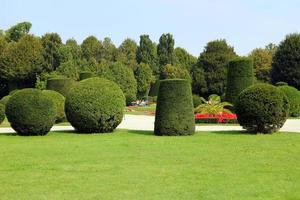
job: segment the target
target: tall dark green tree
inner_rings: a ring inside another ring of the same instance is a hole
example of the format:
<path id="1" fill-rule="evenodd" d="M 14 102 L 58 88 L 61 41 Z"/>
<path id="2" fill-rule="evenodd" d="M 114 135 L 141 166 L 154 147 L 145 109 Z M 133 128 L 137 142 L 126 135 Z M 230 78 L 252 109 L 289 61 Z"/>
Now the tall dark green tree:
<path id="1" fill-rule="evenodd" d="M 204 72 L 203 68 L 202 68 L 197 65 L 193 65 L 191 70 L 192 86 L 192 90 L 193 94 L 197 94 L 199 96 L 205 96 L 206 93 L 207 95 L 207 86 L 206 81 L 204 76 Z"/>
<path id="2" fill-rule="evenodd" d="M 101 58 L 107 61 L 112 62 L 116 61 L 117 51 L 118 51 L 116 47 L 113 43 L 111 39 L 108 37 L 104 38 L 104 39 L 102 43 L 103 49 L 102 48 Z"/>
<path id="3" fill-rule="evenodd" d="M 137 52 L 136 59 L 138 64 L 143 63 L 148 64 L 151 68 L 154 74 L 159 74 L 159 68 L 157 63 L 156 50 L 156 46 L 151 40 L 149 37 L 149 35 L 142 35 L 140 37 L 140 41 L 138 49 L 137 47 Z"/>
<path id="4" fill-rule="evenodd" d="M 119 47 L 118 49 L 117 60 L 118 61 L 123 63 L 131 68 L 135 71 L 136 69 L 137 64 L 136 57 L 137 45 L 135 41 L 131 39 L 127 38 L 128 39 L 125 39 Z"/>
<path id="5" fill-rule="evenodd" d="M 164 66 L 167 64 L 173 64 L 174 62 L 174 45 L 175 43 L 173 37 L 170 33 L 166 34 L 161 35 L 160 40 L 159 38 L 159 43 L 157 47 L 157 53 L 159 61 L 160 66 Z"/>
<path id="6" fill-rule="evenodd" d="M 151 82 L 154 80 L 153 77 L 151 68 L 146 64 L 142 63 L 138 65 L 134 73 L 135 77 L 137 81 L 137 94 L 138 98 L 141 98 L 147 96 L 150 89 Z"/>
<path id="7" fill-rule="evenodd" d="M 33 25 L 29 22 L 22 22 L 10 27 L 6 32 L 5 30 L 5 35 L 8 41 L 17 41 L 23 36 L 29 33 L 30 30 L 32 26 Z"/>
<path id="8" fill-rule="evenodd" d="M 60 64 L 60 54 L 59 50 L 62 43 L 61 37 L 56 33 L 47 33 L 41 37 L 43 38 L 41 39 L 44 50 L 43 54 L 45 62 L 44 70 L 47 71 L 54 71 Z"/>
<path id="9" fill-rule="evenodd" d="M 282 41 L 279 46 L 273 58 L 273 62 L 271 72 L 271 79 L 273 83 L 280 82 L 280 81 L 288 83 L 288 85 L 295 87 L 300 90 L 300 34 L 295 33 L 286 36 L 285 40 Z"/>
<path id="10" fill-rule="evenodd" d="M 216 40 L 208 43 L 203 51 L 200 55 L 198 59 L 197 66 L 203 69 L 205 79 L 207 86 L 207 92 L 205 96 L 209 96 L 211 94 L 216 94 L 220 96 L 223 96 L 225 92 L 227 76 L 227 68 L 229 61 L 236 57 L 236 53 L 234 52 L 234 48 L 227 44 L 226 40 Z"/>
<path id="11" fill-rule="evenodd" d="M 191 71 L 192 66 L 197 63 L 197 58 L 190 54 L 183 48 L 177 47 L 174 51 L 174 61 L 175 65 L 181 66 L 182 67 L 189 71 Z"/>
<path id="12" fill-rule="evenodd" d="M 102 56 L 101 55 L 103 50 L 103 46 L 101 42 L 94 36 L 89 36 L 82 42 L 81 46 L 83 58 L 86 58 L 84 59 L 88 60 L 92 58 L 97 59 L 95 60 L 100 61 Z"/>

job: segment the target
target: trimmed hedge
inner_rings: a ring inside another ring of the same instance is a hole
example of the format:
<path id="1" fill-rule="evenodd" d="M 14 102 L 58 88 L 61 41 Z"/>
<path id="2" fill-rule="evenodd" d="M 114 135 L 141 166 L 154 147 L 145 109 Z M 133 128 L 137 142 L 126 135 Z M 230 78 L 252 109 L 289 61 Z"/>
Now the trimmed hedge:
<path id="1" fill-rule="evenodd" d="M 202 105 L 202 101 L 200 96 L 193 94 L 193 102 L 194 108 L 198 107 L 201 103 Z"/>
<path id="2" fill-rule="evenodd" d="M 155 119 L 155 128 L 154 133 L 157 135 L 164 135 L 173 136 L 186 135 L 190 135 L 194 134 L 195 130 L 195 122 L 194 113 L 190 83 L 186 80 L 180 79 L 167 79 L 160 81 L 160 84 L 157 102 L 157 107 Z"/>
<path id="3" fill-rule="evenodd" d="M 43 94 L 45 95 L 55 104 L 56 108 L 56 116 L 55 123 L 59 123 L 64 121 L 66 120 L 65 109 L 65 97 L 59 93 L 55 91 L 51 90 L 42 90 Z"/>
<path id="4" fill-rule="evenodd" d="M 299 117 L 300 115 L 300 92 L 295 88 L 291 86 L 285 85 L 277 87 L 287 96 L 290 105 L 290 109 L 289 116 L 294 117 Z"/>
<path id="5" fill-rule="evenodd" d="M 256 84 L 244 90 L 238 97 L 235 105 L 235 109 L 239 124 L 250 132 L 259 133 L 271 133 L 276 131 L 280 129 L 284 124 L 288 116 L 289 112 L 289 103 L 287 98 L 281 90 L 276 87 L 269 84 Z"/>
<path id="6" fill-rule="evenodd" d="M 241 92 L 248 87 L 252 85 L 253 85 L 254 81 L 253 64 L 253 63 L 252 59 L 244 57 L 240 57 L 233 60 L 229 62 L 228 72 L 227 77 L 227 82 L 226 95 L 225 99 L 229 102 L 234 104 L 236 99 Z"/>
<path id="7" fill-rule="evenodd" d="M 72 89 L 69 94 L 66 98 L 65 107 L 66 115 L 68 120 L 74 128 L 80 132 L 85 133 L 97 133 L 112 132 L 122 121 L 125 104 L 125 97 L 122 91 L 119 86 L 115 83 L 106 79 L 102 78 L 90 78 L 80 82 L 74 87 Z"/>
<path id="8" fill-rule="evenodd" d="M 160 82 L 160 80 L 156 80 L 155 83 L 154 83 L 150 86 L 150 90 L 148 96 L 154 97 L 158 95 L 159 88 Z"/>
<path id="9" fill-rule="evenodd" d="M 92 72 L 84 71 L 85 72 L 80 72 L 79 76 L 80 78 L 80 80 L 82 80 L 94 77 L 94 74 Z"/>
<path id="10" fill-rule="evenodd" d="M 6 108 L 6 116 L 12 127 L 17 133 L 19 135 L 25 136 L 32 135 L 45 135 L 49 132 L 55 121 L 56 111 L 56 107 L 53 102 L 38 89 L 24 89 L 19 91 L 12 96 L 7 103 Z"/>
<path id="11" fill-rule="evenodd" d="M 2 104 L 0 104 L 0 124 L 4 121 L 5 117 L 5 106 Z"/>
<path id="12" fill-rule="evenodd" d="M 66 78 L 51 78 L 47 80 L 46 87 L 47 90 L 53 90 L 60 93 L 64 96 L 66 97 L 71 89 L 75 83 L 76 82 L 72 79 Z"/>
<path id="13" fill-rule="evenodd" d="M 8 96 L 4 96 L 0 101 L 0 104 L 3 104 L 5 107 L 7 103 L 11 96 L 10 95 L 6 95 Z"/>

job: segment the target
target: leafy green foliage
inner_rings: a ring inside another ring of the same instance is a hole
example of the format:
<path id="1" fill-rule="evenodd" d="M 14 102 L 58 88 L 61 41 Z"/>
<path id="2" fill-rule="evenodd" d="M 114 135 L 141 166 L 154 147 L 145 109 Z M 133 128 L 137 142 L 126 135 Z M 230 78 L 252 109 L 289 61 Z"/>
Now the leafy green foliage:
<path id="1" fill-rule="evenodd" d="M 75 85 L 75 81 L 71 79 L 67 78 L 60 78 L 56 77 L 58 78 L 51 78 L 47 80 L 46 87 L 47 90 L 53 90 L 60 93 L 61 94 L 66 97 L 68 94 L 71 88 Z"/>
<path id="2" fill-rule="evenodd" d="M 65 97 L 59 93 L 55 91 L 51 90 L 42 90 L 43 94 L 49 98 L 55 105 L 56 109 L 56 116 L 55 123 L 59 123 L 64 121 L 66 120 L 65 109 Z"/>
<path id="3" fill-rule="evenodd" d="M 42 71 L 43 58 L 42 53 L 42 47 L 41 43 L 39 39 L 31 35 L 27 35 L 23 37 L 17 42 L 13 42 L 9 43 L 0 55 L 0 79 L 12 82 L 27 81 L 31 82 L 35 81 L 35 76 Z"/>
<path id="4" fill-rule="evenodd" d="M 177 67 L 179 66 L 174 66 L 170 64 L 168 64 L 162 67 L 161 66 L 160 79 L 185 79 L 191 82 L 191 78 L 189 73 L 185 68 Z"/>
<path id="5" fill-rule="evenodd" d="M 274 86 L 267 84 L 256 84 L 244 90 L 239 96 L 235 104 L 235 110 L 237 115 L 238 121 L 242 127 L 246 129 L 250 132 L 259 133 L 271 133 L 279 130 L 284 124 L 289 114 L 289 103 L 287 98 L 282 91 Z"/>
<path id="6" fill-rule="evenodd" d="M 287 86 L 289 85 L 285 82 L 278 82 L 274 85 L 277 86 Z"/>
<path id="7" fill-rule="evenodd" d="M 125 39 L 119 47 L 118 50 L 117 58 L 116 60 L 123 63 L 124 64 L 129 67 L 134 71 L 136 70 L 137 65 L 136 56 L 137 48 L 138 48 L 136 43 L 134 40 L 127 38 L 129 39 Z"/>
<path id="8" fill-rule="evenodd" d="M 194 108 L 198 107 L 199 105 L 203 103 L 202 98 L 199 96 L 194 94 L 193 97 L 193 102 Z"/>
<path id="9" fill-rule="evenodd" d="M 271 75 L 272 83 L 275 83 L 281 81 L 288 83 L 288 85 L 292 86 L 298 89 L 300 89 L 300 61 L 299 57 L 300 53 L 300 34 L 291 34 L 286 36 L 285 40 L 281 42 L 273 58 L 273 62 L 272 66 Z"/>
<path id="10" fill-rule="evenodd" d="M 4 105 L 0 103 L 0 124 L 4 121 L 5 117 L 5 105 Z"/>
<path id="11" fill-rule="evenodd" d="M 208 101 L 201 97 L 199 98 L 202 100 L 202 104 L 201 104 L 195 108 L 194 112 L 196 113 L 207 114 L 218 114 L 229 113 L 233 113 L 228 109 L 226 108 L 230 107 L 234 107 L 233 106 L 231 103 L 227 102 L 221 102 L 221 100 L 220 96 L 213 94 L 209 96 Z"/>
<path id="12" fill-rule="evenodd" d="M 290 106 L 289 116 L 294 117 L 299 117 L 300 115 L 300 93 L 296 88 L 286 85 L 281 86 L 277 87 L 287 96 Z"/>
<path id="13" fill-rule="evenodd" d="M 141 98 L 148 95 L 149 89 L 150 91 L 150 86 L 153 81 L 154 77 L 153 77 L 151 68 L 146 64 L 142 63 L 138 65 L 136 71 L 134 72 L 135 78 L 137 81 L 137 95 L 140 99 Z"/>
<path id="14" fill-rule="evenodd" d="M 136 100 L 137 92 L 137 82 L 134 76 L 134 75 L 133 71 L 122 63 L 118 62 L 115 62 L 108 66 L 103 66 L 102 70 L 99 74 L 99 76 L 113 81 L 119 85 L 119 86 L 122 90 L 126 98 L 126 104 L 129 105 L 132 101 Z"/>
<path id="15" fill-rule="evenodd" d="M 168 64 L 173 64 L 174 62 L 174 45 L 175 43 L 173 37 L 170 33 L 166 34 L 161 35 L 160 40 L 159 38 L 159 43 L 157 47 L 157 53 L 159 61 L 160 66 L 164 66 Z"/>
<path id="16" fill-rule="evenodd" d="M 60 46 L 62 46 L 62 41 L 60 37 L 57 33 L 45 33 L 47 34 L 43 35 L 41 39 L 44 51 L 43 50 L 43 55 L 45 62 L 44 70 L 48 71 L 52 71 L 56 69 L 60 64 Z"/>
<path id="17" fill-rule="evenodd" d="M 155 119 L 155 126 L 154 133 L 157 135 L 166 135 L 170 136 L 183 135 L 190 135 L 194 134 L 195 130 L 195 122 L 193 108 L 192 96 L 190 84 L 187 80 L 177 79 L 172 79 L 170 80 L 164 80 L 160 81 L 160 85 L 158 97 L 157 102 L 157 107 Z"/>
<path id="18" fill-rule="evenodd" d="M 24 89 L 19 91 L 12 96 L 7 103 L 6 108 L 6 116 L 12 127 L 17 133 L 19 135 L 25 136 L 32 135 L 45 135 L 49 132 L 55 121 L 56 113 L 56 107 L 54 103 L 38 89 Z"/>
<path id="19" fill-rule="evenodd" d="M 0 104 L 4 105 L 5 107 L 7 103 L 11 96 L 12 95 L 8 95 L 1 98 L 3 99 L 0 100 Z"/>
<path id="20" fill-rule="evenodd" d="M 82 81 L 74 87 L 66 98 L 65 108 L 68 121 L 72 124 L 72 126 L 80 132 L 87 133 L 97 133 L 112 132 L 122 121 L 125 103 L 125 98 L 121 89 L 113 82 L 106 79 L 100 78 L 90 78 Z"/>
<path id="21" fill-rule="evenodd" d="M 91 72 L 87 71 L 82 71 L 84 72 L 80 72 L 80 80 L 82 80 L 90 78 L 94 76 L 95 75 Z"/>
<path id="22" fill-rule="evenodd" d="M 194 65 L 191 70 L 192 86 L 192 91 L 193 93 L 198 95 L 201 96 L 207 93 L 208 90 L 206 82 L 204 75 L 204 69 L 196 65 Z"/>
<path id="23" fill-rule="evenodd" d="M 225 92 L 226 83 L 227 79 L 227 66 L 230 60 L 236 57 L 233 47 L 229 46 L 225 40 L 216 40 L 208 43 L 198 59 L 197 66 L 203 69 L 205 79 L 207 86 L 207 91 L 205 96 L 209 96 L 211 94 L 216 94 L 222 96 Z"/>
<path id="24" fill-rule="evenodd" d="M 253 85 L 254 81 L 253 64 L 253 63 L 252 59 L 245 57 L 241 57 L 239 58 L 233 59 L 233 60 L 229 62 L 227 78 L 226 99 L 228 101 L 232 103 L 235 103 L 235 101 L 238 96 L 243 90 L 252 85 Z"/>
<path id="25" fill-rule="evenodd" d="M 101 58 L 101 53 L 103 48 L 102 44 L 97 38 L 93 36 L 89 36 L 82 42 L 81 46 L 83 58 L 86 58 L 84 59 L 88 60 L 92 58 L 96 59 L 98 62 Z"/>
<path id="26" fill-rule="evenodd" d="M 183 48 L 177 47 L 174 51 L 174 64 L 178 66 L 180 66 L 184 68 L 189 71 L 191 71 L 192 67 L 197 63 L 197 58 L 190 54 Z"/>
<path id="27" fill-rule="evenodd" d="M 32 26 L 33 25 L 29 22 L 22 22 L 15 25 L 8 29 L 5 33 L 5 35 L 8 41 L 13 41 L 17 42 L 20 38 L 29 33 L 30 30 Z"/>

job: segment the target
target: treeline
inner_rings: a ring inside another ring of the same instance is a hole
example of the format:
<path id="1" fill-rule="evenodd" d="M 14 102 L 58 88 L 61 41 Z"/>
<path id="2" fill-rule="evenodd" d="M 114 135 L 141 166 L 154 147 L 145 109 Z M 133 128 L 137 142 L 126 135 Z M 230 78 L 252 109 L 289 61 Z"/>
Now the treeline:
<path id="1" fill-rule="evenodd" d="M 22 22 L 4 31 L 0 31 L 0 75 L 1 87 L 0 95 L 3 96 L 16 88 L 33 87 L 44 89 L 46 80 L 52 77 L 67 77 L 78 81 L 80 72 L 92 72 L 93 74 L 113 80 L 118 83 L 125 94 L 128 102 L 147 95 L 151 87 L 154 87 L 157 80 L 175 78 L 182 78 L 190 80 L 194 94 L 205 97 L 214 94 L 224 96 L 227 80 L 227 66 L 229 61 L 239 56 L 235 52 L 233 47 L 227 44 L 226 40 L 217 40 L 208 42 L 203 51 L 197 59 L 183 48 L 178 47 L 174 47 L 175 42 L 172 34 L 162 34 L 157 44 L 150 39 L 149 35 L 141 35 L 138 45 L 133 39 L 125 39 L 118 48 L 112 42 L 110 38 L 106 37 L 102 41 L 93 36 L 88 36 L 80 45 L 73 39 L 68 39 L 64 44 L 58 33 L 47 33 L 40 37 L 35 36 L 29 33 L 31 28 L 31 23 L 27 22 Z M 248 56 L 253 59 L 256 79 L 260 82 L 272 82 L 271 73 L 272 63 L 277 48 L 274 44 L 270 44 L 264 48 L 254 49 Z"/>

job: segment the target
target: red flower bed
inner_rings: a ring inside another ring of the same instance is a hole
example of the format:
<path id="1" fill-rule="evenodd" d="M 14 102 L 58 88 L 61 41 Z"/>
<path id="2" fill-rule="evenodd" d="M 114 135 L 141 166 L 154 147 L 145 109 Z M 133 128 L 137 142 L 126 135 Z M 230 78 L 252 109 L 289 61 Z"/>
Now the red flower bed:
<path id="1" fill-rule="evenodd" d="M 236 114 L 223 113 L 221 114 L 202 114 L 199 113 L 195 114 L 195 119 L 217 119 L 218 121 L 218 123 L 224 123 L 229 120 L 236 120 L 237 118 Z"/>

